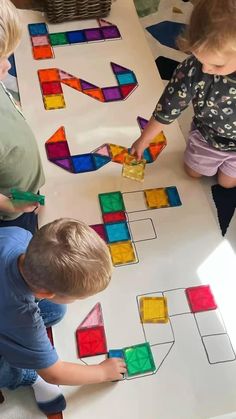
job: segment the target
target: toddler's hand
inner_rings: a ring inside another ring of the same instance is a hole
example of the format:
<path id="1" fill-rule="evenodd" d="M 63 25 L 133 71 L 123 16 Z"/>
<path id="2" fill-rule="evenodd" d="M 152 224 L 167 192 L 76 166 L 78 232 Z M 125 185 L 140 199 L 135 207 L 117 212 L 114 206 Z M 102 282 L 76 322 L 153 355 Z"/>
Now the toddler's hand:
<path id="1" fill-rule="evenodd" d="M 12 212 L 19 212 L 28 213 L 33 212 L 38 213 L 40 205 L 38 202 L 27 202 L 23 201 L 22 204 L 19 200 L 15 202 L 11 200 L 12 208 Z"/>
<path id="2" fill-rule="evenodd" d="M 145 143 L 142 138 L 138 138 L 132 145 L 131 147 L 130 154 L 135 156 L 137 160 L 138 160 L 142 159 L 143 153 L 146 147 Z"/>
<path id="3" fill-rule="evenodd" d="M 126 366 L 124 360 L 120 358 L 109 358 L 107 359 L 98 365 L 101 367 L 103 376 L 102 381 L 115 381 L 123 379 L 123 375 L 126 371 Z"/>

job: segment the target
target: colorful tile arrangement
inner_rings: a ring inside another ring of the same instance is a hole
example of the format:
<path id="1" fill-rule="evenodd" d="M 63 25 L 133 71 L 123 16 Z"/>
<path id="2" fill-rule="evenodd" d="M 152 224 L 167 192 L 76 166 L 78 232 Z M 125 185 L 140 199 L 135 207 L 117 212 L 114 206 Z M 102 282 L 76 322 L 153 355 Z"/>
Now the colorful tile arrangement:
<path id="1" fill-rule="evenodd" d="M 32 53 L 35 60 L 46 59 L 50 59 L 54 58 L 54 48 L 60 46 L 72 45 L 76 44 L 96 42 L 112 40 L 121 40 L 121 35 L 117 26 L 102 19 L 98 19 L 98 27 L 79 30 L 61 32 L 53 33 L 49 33 L 48 26 L 44 23 L 36 23 L 27 25 L 32 45 Z M 126 79 L 127 83 L 119 83 L 122 84 L 130 84 L 130 80 L 133 80 L 131 75 L 126 77 L 121 75 L 121 80 Z"/>
<path id="2" fill-rule="evenodd" d="M 217 305 L 215 301 L 209 285 L 200 285 L 202 286 L 191 287 L 186 289 L 186 294 L 191 311 L 194 313 L 211 310 L 217 309 Z"/>
<path id="3" fill-rule="evenodd" d="M 75 156 L 71 156 L 66 136 L 64 127 L 60 127 L 46 142 L 45 144 L 48 160 L 67 171 L 73 173 L 80 173 L 98 170 L 110 162 L 113 162 L 123 164 L 126 158 L 131 158 L 128 154 L 128 149 L 119 145 L 108 143 L 102 145 L 92 152 Z M 51 91 L 58 91 L 58 94 L 49 95 L 44 98 L 46 106 L 52 109 L 54 105 L 53 102 L 62 100 L 64 96 L 59 93 L 59 76 L 65 81 L 68 81 L 63 75 L 62 73 L 58 73 L 57 69 L 51 69 L 49 73 L 48 73 L 41 69 L 40 76 L 44 90 L 45 91 L 50 91 L 48 85 L 51 84 Z M 154 162 L 160 153 L 166 145 L 166 140 L 164 134 L 162 133 L 157 136 L 146 150 L 144 154 L 147 158 L 146 162 L 149 163 Z M 170 206 L 180 205 L 176 196 L 175 190 L 170 187 L 167 192 L 169 201 L 171 201 Z M 148 121 L 143 118 L 139 117 L 137 119 L 141 130 L 144 128 Z M 142 179 L 144 166 L 139 168 L 138 176 L 140 181 Z M 117 64 L 116 67 L 121 68 Z"/>
<path id="4" fill-rule="evenodd" d="M 141 297 L 139 301 L 140 307 L 140 315 L 142 323 L 167 323 L 168 321 L 167 299 L 164 297 Z"/>
<path id="5" fill-rule="evenodd" d="M 134 156 L 128 155 L 126 155 L 123 165 L 122 172 L 123 177 L 129 178 L 133 180 L 140 181 L 142 182 L 144 179 L 144 174 L 146 162 L 147 161 L 143 159 L 141 160 L 136 160 Z"/>
<path id="6" fill-rule="evenodd" d="M 66 107 L 66 105 L 61 85 L 62 83 L 92 98 L 101 102 L 109 102 L 125 100 L 137 88 L 138 84 L 135 74 L 131 70 L 111 62 L 111 67 L 118 84 L 115 86 L 101 88 L 64 71 L 57 68 L 47 68 L 38 70 L 38 74 L 45 110 L 61 109 Z M 42 47 L 34 47 L 38 49 Z M 131 79 L 133 83 L 129 83 Z M 119 76 L 126 76 L 122 78 Z"/>
<path id="7" fill-rule="evenodd" d="M 124 355 L 124 359 L 126 364 L 127 370 L 127 376 L 130 377 L 137 375 L 144 374 L 150 372 L 154 372 L 156 369 L 151 349 L 149 343 L 144 343 L 128 347 L 123 349 Z"/>
<path id="8" fill-rule="evenodd" d="M 107 353 L 107 346 L 106 341 L 105 330 L 103 320 L 102 311 L 100 303 L 96 304 L 76 330 L 76 338 L 78 354 L 79 358 L 88 357 Z"/>

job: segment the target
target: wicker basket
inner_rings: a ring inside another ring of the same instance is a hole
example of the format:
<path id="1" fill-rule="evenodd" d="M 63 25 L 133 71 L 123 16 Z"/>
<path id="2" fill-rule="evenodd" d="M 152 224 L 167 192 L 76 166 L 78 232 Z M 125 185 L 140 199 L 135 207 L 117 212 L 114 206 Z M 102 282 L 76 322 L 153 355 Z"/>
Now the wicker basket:
<path id="1" fill-rule="evenodd" d="M 49 21 L 52 22 L 57 23 L 68 20 L 78 19 L 93 18 L 106 17 L 109 13 L 111 8 L 111 4 L 112 0 L 45 0 L 45 10 Z"/>

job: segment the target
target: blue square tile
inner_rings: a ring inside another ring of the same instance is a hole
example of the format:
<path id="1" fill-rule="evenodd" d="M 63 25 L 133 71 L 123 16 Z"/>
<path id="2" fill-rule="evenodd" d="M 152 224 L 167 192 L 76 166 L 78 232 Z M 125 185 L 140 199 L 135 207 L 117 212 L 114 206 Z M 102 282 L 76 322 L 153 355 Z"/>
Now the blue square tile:
<path id="1" fill-rule="evenodd" d="M 165 189 L 167 193 L 169 201 L 170 206 L 174 207 L 177 206 L 181 206 L 182 204 L 176 187 L 174 186 L 170 186 L 172 187 L 166 187 Z"/>
<path id="2" fill-rule="evenodd" d="M 74 172 L 77 173 L 87 172 L 95 170 L 96 168 L 91 154 L 80 154 L 82 155 L 71 156 L 72 162 L 73 162 Z"/>
<path id="3" fill-rule="evenodd" d="M 40 35 L 44 35 L 48 34 L 48 32 L 47 25 L 44 23 L 36 23 L 34 24 L 29 24 L 28 26 L 29 32 L 31 36 Z"/>
<path id="4" fill-rule="evenodd" d="M 131 240 L 130 235 L 127 224 L 126 222 L 118 222 L 120 223 L 105 224 L 105 229 L 107 234 L 108 242 L 111 243 L 122 241 L 124 241 Z"/>
<path id="5" fill-rule="evenodd" d="M 116 75 L 118 83 L 121 85 L 132 84 L 137 83 L 137 80 L 133 72 L 128 72 L 126 73 L 121 73 Z"/>
<path id="6" fill-rule="evenodd" d="M 114 350 L 109 350 L 108 357 L 111 358 L 124 358 L 124 354 L 122 349 L 112 349 Z"/>
<path id="7" fill-rule="evenodd" d="M 83 30 L 79 30 L 75 31 L 70 31 L 66 32 L 66 33 L 68 40 L 69 43 L 76 43 L 87 42 L 85 35 Z"/>

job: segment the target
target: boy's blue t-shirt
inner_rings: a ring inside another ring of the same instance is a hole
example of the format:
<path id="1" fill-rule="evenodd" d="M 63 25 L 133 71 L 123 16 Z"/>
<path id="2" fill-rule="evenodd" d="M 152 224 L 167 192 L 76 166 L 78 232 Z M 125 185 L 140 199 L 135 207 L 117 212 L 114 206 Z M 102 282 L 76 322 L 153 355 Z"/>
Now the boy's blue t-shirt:
<path id="1" fill-rule="evenodd" d="M 18 257 L 25 252 L 28 245 L 32 237 L 31 233 L 19 227 L 2 227 L 0 230 L 0 357 L 2 356 L 7 360 L 10 365 L 20 368 L 34 369 L 34 370 L 46 368 L 54 364 L 59 359 L 56 351 L 52 346 L 48 338 L 45 326 L 41 316 L 40 311 L 33 295 L 20 273 L 18 267 Z"/>

